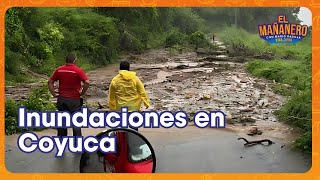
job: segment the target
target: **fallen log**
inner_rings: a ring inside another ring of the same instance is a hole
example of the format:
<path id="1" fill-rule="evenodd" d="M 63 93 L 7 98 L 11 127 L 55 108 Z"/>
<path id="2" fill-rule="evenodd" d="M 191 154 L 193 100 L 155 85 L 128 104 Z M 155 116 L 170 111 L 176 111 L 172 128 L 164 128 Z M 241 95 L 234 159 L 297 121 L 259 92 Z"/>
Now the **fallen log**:
<path id="1" fill-rule="evenodd" d="M 224 50 L 225 51 L 221 50 L 215 51 L 199 50 L 199 49 L 195 52 L 199 55 L 224 55 L 228 54 L 228 52 Z"/>
<path id="2" fill-rule="evenodd" d="M 212 56 L 209 56 L 204 58 L 203 57 L 202 61 L 225 61 L 238 62 L 242 63 L 246 61 L 246 58 L 240 57 L 229 57 L 225 56 L 227 57 Z"/>

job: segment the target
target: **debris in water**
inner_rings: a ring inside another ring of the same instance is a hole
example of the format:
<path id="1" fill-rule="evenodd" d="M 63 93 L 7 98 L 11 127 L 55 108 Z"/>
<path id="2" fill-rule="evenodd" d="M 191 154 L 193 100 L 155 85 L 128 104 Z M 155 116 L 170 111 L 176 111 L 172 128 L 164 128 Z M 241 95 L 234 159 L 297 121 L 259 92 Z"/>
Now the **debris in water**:
<path id="1" fill-rule="evenodd" d="M 240 81 L 240 83 L 247 83 L 248 81 L 246 79 L 242 78 Z"/>
<path id="2" fill-rule="evenodd" d="M 100 103 L 99 101 L 98 103 L 98 109 L 103 109 L 104 108 Z"/>
<path id="3" fill-rule="evenodd" d="M 209 95 L 204 95 L 199 99 L 202 100 L 207 100 L 211 98 L 211 96 Z"/>
<path id="4" fill-rule="evenodd" d="M 240 110 L 241 113 L 246 112 L 251 112 L 255 110 L 252 108 L 247 108 L 249 109 L 244 109 Z"/>
<path id="5" fill-rule="evenodd" d="M 247 139 L 243 138 L 238 138 L 238 140 L 242 140 L 241 139 L 245 141 L 244 147 L 245 146 L 250 146 L 258 144 L 263 144 L 264 146 L 263 142 L 268 142 L 268 145 L 274 144 L 276 143 L 268 139 L 265 139 L 253 141 L 248 141 Z"/>
<path id="6" fill-rule="evenodd" d="M 183 65 L 179 65 L 175 68 L 178 69 L 185 69 L 190 67 L 186 65 L 181 64 Z"/>
<path id="7" fill-rule="evenodd" d="M 256 83 L 253 84 L 253 87 L 263 90 L 266 89 L 266 84 L 256 82 Z"/>
<path id="8" fill-rule="evenodd" d="M 249 129 L 247 135 L 248 135 L 252 136 L 257 134 L 260 135 L 262 134 L 262 132 L 260 129 L 259 131 L 257 127 L 251 127 L 253 128 Z"/>
<path id="9" fill-rule="evenodd" d="M 244 118 L 240 118 L 240 122 L 244 122 L 255 123 L 256 121 L 257 120 L 251 117 L 242 117 Z"/>
<path id="10" fill-rule="evenodd" d="M 234 122 L 233 119 L 231 117 L 227 117 L 226 120 L 227 124 L 232 124 L 233 126 Z"/>
<path id="11" fill-rule="evenodd" d="M 185 98 L 189 99 L 193 97 L 194 93 L 190 92 L 189 92 L 185 94 Z"/>

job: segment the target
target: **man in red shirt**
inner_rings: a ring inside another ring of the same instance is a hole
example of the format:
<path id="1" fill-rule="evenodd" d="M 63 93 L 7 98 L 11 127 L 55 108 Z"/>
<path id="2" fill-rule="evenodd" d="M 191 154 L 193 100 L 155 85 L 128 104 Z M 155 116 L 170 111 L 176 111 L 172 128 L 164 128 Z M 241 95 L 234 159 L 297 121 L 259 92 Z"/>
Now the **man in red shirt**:
<path id="1" fill-rule="evenodd" d="M 51 94 L 55 97 L 57 97 L 57 107 L 59 111 L 66 111 L 70 113 L 74 113 L 75 111 L 80 110 L 82 105 L 81 102 L 81 97 L 85 94 L 89 87 L 89 80 L 87 76 L 83 70 L 75 65 L 76 57 L 73 53 L 69 53 L 66 58 L 66 64 L 57 68 L 54 72 L 50 78 L 48 83 Z M 81 128 L 73 127 L 73 136 L 82 136 Z M 67 136 L 67 128 L 58 128 L 58 136 Z M 59 81 L 59 86 L 58 93 L 57 95 L 54 89 L 54 82 Z M 81 83 L 83 83 L 83 87 L 81 89 Z"/>

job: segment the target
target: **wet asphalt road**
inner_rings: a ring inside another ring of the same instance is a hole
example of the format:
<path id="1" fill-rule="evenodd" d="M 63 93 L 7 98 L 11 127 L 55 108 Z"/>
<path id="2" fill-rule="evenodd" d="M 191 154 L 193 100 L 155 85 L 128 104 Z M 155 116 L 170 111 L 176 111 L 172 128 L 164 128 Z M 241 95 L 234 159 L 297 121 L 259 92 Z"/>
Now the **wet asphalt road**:
<path id="1" fill-rule="evenodd" d="M 277 143 L 270 146 L 257 145 L 250 147 L 243 147 L 244 142 L 236 139 L 245 135 L 225 130 L 209 129 L 202 129 L 192 126 L 188 126 L 188 128 L 182 129 L 141 129 L 141 133 L 146 136 L 153 146 L 156 154 L 157 168 L 155 173 L 170 172 L 183 172 L 187 173 L 196 172 L 267 172 L 303 173 L 309 170 L 311 166 L 311 158 L 297 152 L 292 151 L 289 146 L 280 147 L 284 144 L 278 140 L 272 139 Z M 80 155 L 67 152 L 63 158 L 55 158 L 55 151 L 49 154 L 45 154 L 38 151 L 31 154 L 23 154 L 16 145 L 17 135 L 6 137 L 6 145 L 5 162 L 7 170 L 16 173 L 45 173 L 49 172 L 58 173 L 79 173 L 79 167 Z M 94 135 L 102 130 L 100 129 L 85 129 L 83 135 Z M 38 135 L 55 135 L 55 130 L 46 130 L 48 131 L 39 132 Z M 97 161 L 97 166 L 92 168 L 97 168 L 96 172 L 101 171 L 101 164 Z M 245 137 L 252 140 L 255 137 Z M 259 136 L 260 139 L 267 137 Z"/>

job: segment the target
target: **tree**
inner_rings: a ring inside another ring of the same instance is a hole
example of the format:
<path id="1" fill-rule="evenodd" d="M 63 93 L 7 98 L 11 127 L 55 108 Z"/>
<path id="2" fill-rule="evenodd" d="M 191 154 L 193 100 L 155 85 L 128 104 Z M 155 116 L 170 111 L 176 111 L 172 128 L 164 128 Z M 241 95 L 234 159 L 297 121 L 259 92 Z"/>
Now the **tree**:
<path id="1" fill-rule="evenodd" d="M 300 9 L 295 7 L 290 8 L 284 7 L 286 8 L 195 8 L 196 12 L 204 19 L 210 24 L 217 26 L 221 26 L 225 25 L 229 26 L 235 23 L 240 27 L 250 32 L 256 32 L 259 24 L 271 23 L 276 21 L 278 14 L 286 14 L 288 20 L 292 23 L 300 23 L 300 20 L 296 17 Z M 237 18 L 234 16 L 238 16 Z"/>

